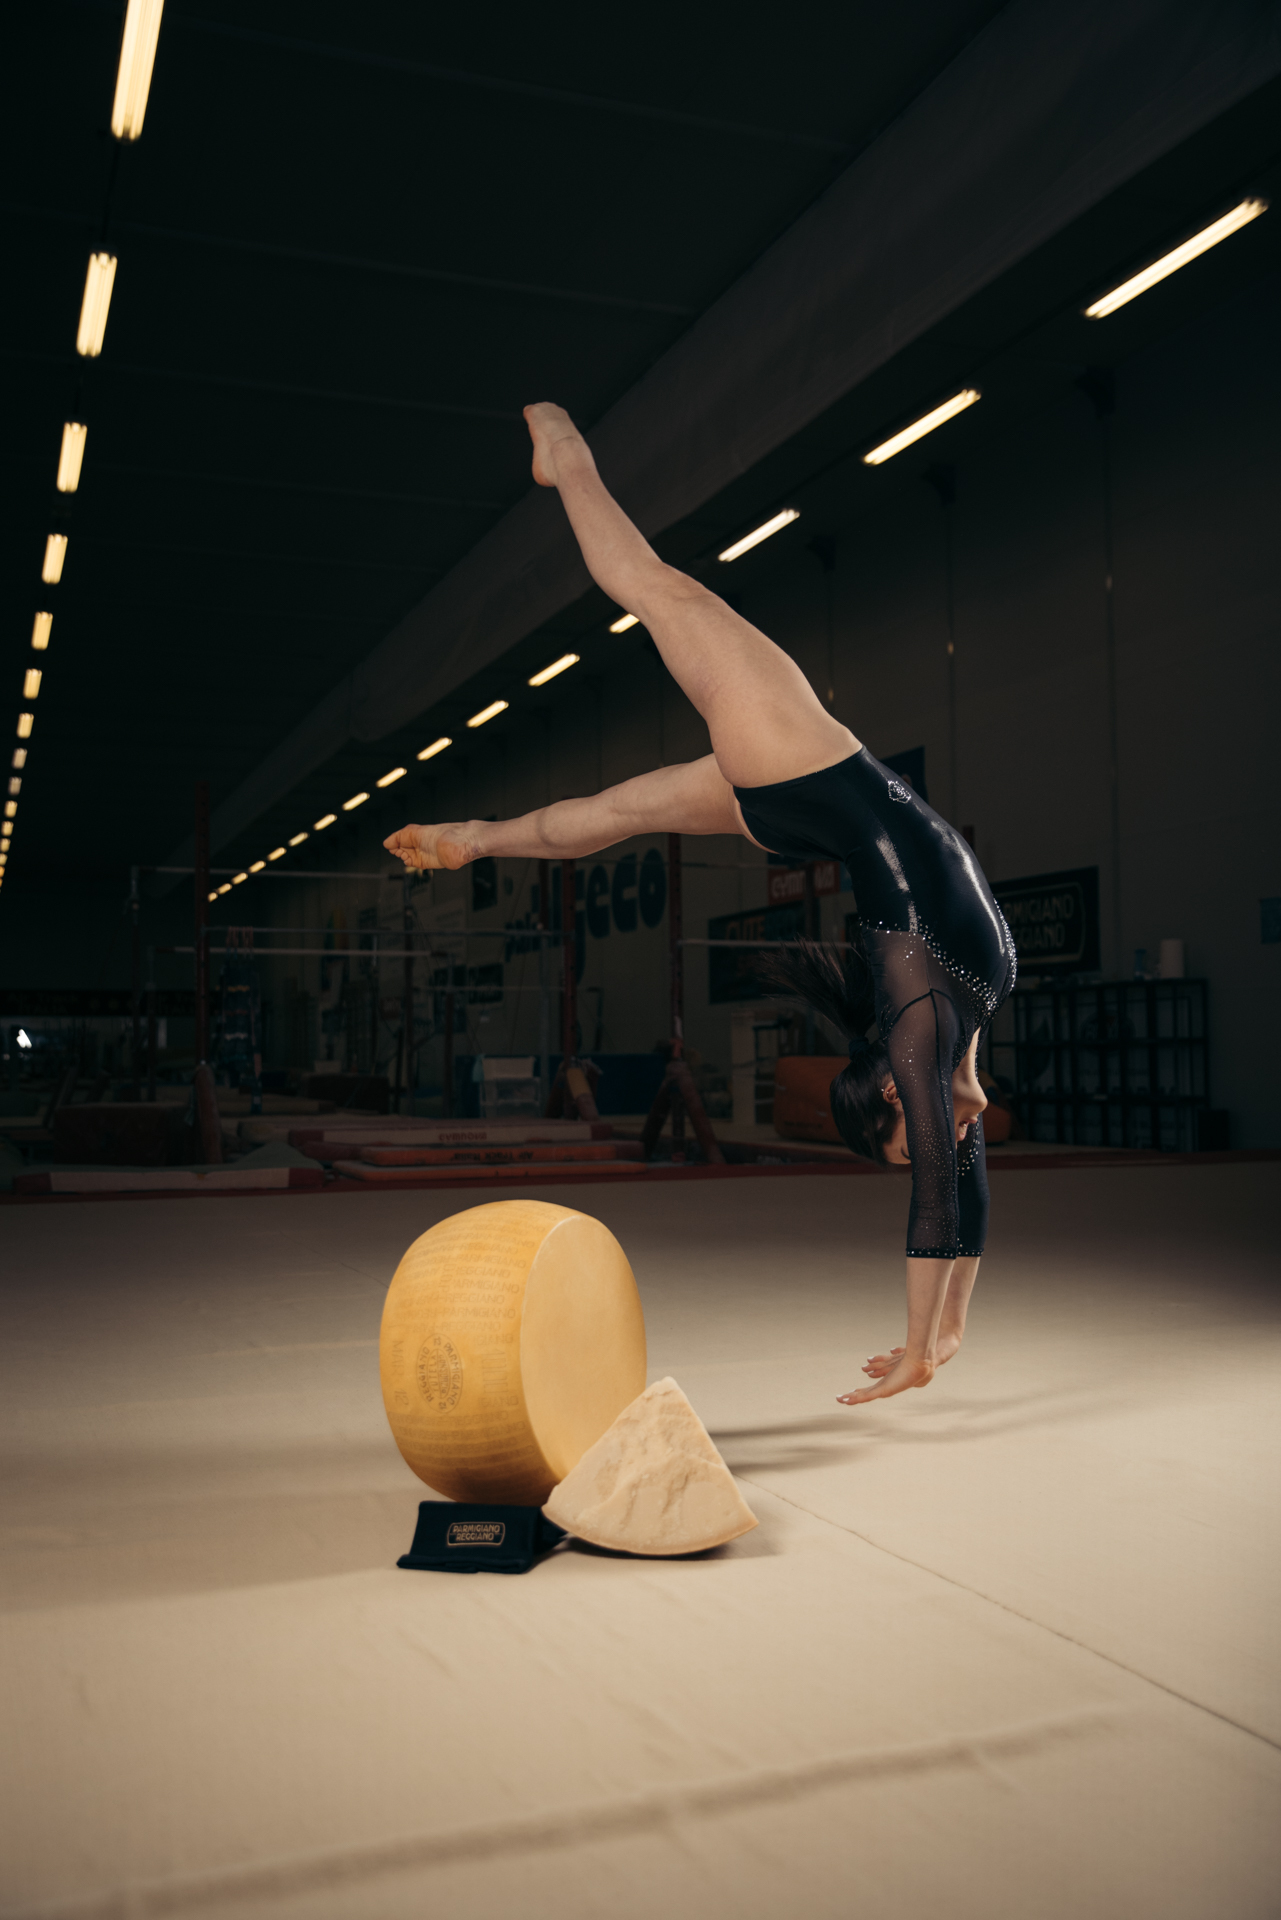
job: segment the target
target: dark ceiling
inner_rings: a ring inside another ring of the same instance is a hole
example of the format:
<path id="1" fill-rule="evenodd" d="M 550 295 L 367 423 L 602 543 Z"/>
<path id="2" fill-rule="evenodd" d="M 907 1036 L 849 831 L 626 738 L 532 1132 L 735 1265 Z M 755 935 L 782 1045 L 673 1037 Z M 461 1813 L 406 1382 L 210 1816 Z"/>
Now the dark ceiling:
<path id="1" fill-rule="evenodd" d="M 993 0 L 930 0 L 904 22 L 874 4 L 811 6 L 803 35 L 729 8 L 492 5 L 480 8 L 168 0 L 142 139 L 123 148 L 107 132 L 124 6 L 49 0 L 9 22 L 8 180 L 22 185 L 2 209 L 11 287 L 0 340 L 8 396 L 0 586 L 14 707 L 37 606 L 55 614 L 11 865 L 14 878 L 76 842 L 93 868 L 160 859 L 189 828 L 194 775 L 220 799 L 530 485 L 521 404 L 554 393 L 587 422 L 606 410 L 996 10 Z M 72 351 L 88 252 L 103 243 L 120 259 L 103 355 L 84 363 Z M 61 425 L 69 416 L 89 423 L 83 479 L 73 502 L 53 490 Z M 63 583 L 41 587 L 43 541 L 53 526 L 71 535 Z M 110 815 L 110 836 L 84 839 L 84 809 Z"/>
<path id="2" fill-rule="evenodd" d="M 55 613 L 10 870 L 18 884 L 67 856 L 104 875 L 163 859 L 190 829 L 192 780 L 208 778 L 215 807 L 530 486 L 521 403 L 553 395 L 587 425 L 604 413 L 1000 8 L 974 1 L 808 7 L 800 33 L 774 12 L 679 7 L 623 12 L 592 7 L 460 9 L 168 3 L 142 140 L 123 149 L 106 132 L 124 7 L 50 0 L 12 24 L 8 181 L 22 184 L 2 210 L 13 287 L 0 340 L 8 388 L 0 584 L 14 710 L 37 606 Z M 1114 364 L 1209 300 L 1278 267 L 1277 221 L 1263 221 L 1098 332 L 1079 319 L 1080 299 L 1243 189 L 1264 189 L 1276 165 L 1278 92 L 1271 86 L 1150 168 L 903 352 L 838 406 L 664 539 L 664 551 L 694 563 L 729 529 L 807 487 L 807 530 L 856 509 L 872 479 L 855 457 L 869 438 L 958 381 L 983 376 L 985 407 L 951 426 L 948 457 L 1007 408 L 1038 404 L 1095 359 Z M 432 735 L 433 716 L 418 717 L 404 741 L 341 753 L 219 857 L 250 860 Z M 84 363 L 72 352 L 87 252 L 105 243 L 120 259 L 102 359 Z M 548 643 L 600 629 L 605 602 L 593 595 L 517 648 L 521 674 L 541 664 Z M 53 491 L 61 422 L 71 416 L 89 423 L 83 481 L 73 502 Z M 44 536 L 58 526 L 71 536 L 63 583 L 40 586 Z M 921 450 L 888 483 L 911 485 L 938 451 Z M 492 673 L 457 693 L 459 712 L 488 697 Z"/>

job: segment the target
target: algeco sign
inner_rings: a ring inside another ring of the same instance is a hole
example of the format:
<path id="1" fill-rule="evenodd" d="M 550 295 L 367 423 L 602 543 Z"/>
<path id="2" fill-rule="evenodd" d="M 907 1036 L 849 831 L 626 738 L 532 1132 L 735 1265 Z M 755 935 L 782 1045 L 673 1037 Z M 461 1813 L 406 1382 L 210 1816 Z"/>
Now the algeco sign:
<path id="1" fill-rule="evenodd" d="M 1092 972 L 1099 968 L 1098 867 L 1090 867 L 995 883 L 992 889 L 1013 935 L 1020 968 L 1027 972 Z"/>

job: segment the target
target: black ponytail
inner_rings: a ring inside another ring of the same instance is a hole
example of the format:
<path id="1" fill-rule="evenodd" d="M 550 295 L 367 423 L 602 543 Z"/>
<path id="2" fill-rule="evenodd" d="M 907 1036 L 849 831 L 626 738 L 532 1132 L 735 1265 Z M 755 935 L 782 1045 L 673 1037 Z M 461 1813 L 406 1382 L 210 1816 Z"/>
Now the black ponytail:
<path id="1" fill-rule="evenodd" d="M 864 948 L 855 931 L 854 943 L 841 950 L 804 939 L 771 951 L 759 969 L 771 986 L 790 996 L 805 1000 L 843 1035 L 850 1050 L 850 1062 L 833 1080 L 830 1091 L 831 1112 L 843 1141 L 856 1155 L 887 1166 L 885 1149 L 896 1124 L 896 1109 L 884 1098 L 883 1085 L 891 1070 L 888 1052 L 878 1034 L 869 1041 L 865 1036 L 874 1019 L 874 984 Z"/>

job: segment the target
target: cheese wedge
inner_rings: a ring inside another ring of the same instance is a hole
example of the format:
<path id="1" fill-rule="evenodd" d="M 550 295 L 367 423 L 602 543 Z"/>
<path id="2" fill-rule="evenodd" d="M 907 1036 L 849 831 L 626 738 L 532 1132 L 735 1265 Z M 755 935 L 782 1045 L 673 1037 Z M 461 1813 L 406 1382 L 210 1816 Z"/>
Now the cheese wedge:
<path id="1" fill-rule="evenodd" d="M 611 1549 L 649 1556 L 683 1555 L 721 1545 L 755 1528 L 758 1522 L 742 1498 L 722 1458 L 688 1399 L 670 1376 L 650 1386 L 624 1410 L 554 1490 L 542 1509 L 550 1520 L 588 1542 Z"/>
<path id="2" fill-rule="evenodd" d="M 441 1222 L 417 1239 L 402 1258 L 385 1300 L 380 1341 L 380 1373 L 385 1410 L 397 1445 L 411 1469 L 435 1491 L 457 1501 L 538 1506 L 644 1387 L 646 1364 L 645 1324 L 632 1270 L 618 1241 L 600 1221 L 574 1210 L 540 1201 L 513 1199 L 472 1207 Z"/>

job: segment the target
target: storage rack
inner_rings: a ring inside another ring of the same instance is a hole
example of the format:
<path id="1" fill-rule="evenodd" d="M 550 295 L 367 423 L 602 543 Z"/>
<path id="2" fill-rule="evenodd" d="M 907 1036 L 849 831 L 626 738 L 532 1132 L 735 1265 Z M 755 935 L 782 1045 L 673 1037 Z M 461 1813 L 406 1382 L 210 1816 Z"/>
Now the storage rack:
<path id="1" fill-rule="evenodd" d="M 1210 1113 L 1207 982 L 1199 978 L 1078 985 L 1048 984 L 1016 990 L 1007 1004 L 1008 1018 L 998 1023 L 1008 1037 L 992 1036 L 993 1071 L 999 1073 L 1013 1055 L 1013 1099 L 1018 1116 L 1030 1140 L 1180 1152 L 1227 1144 L 1218 1138 L 1225 1116 Z"/>

